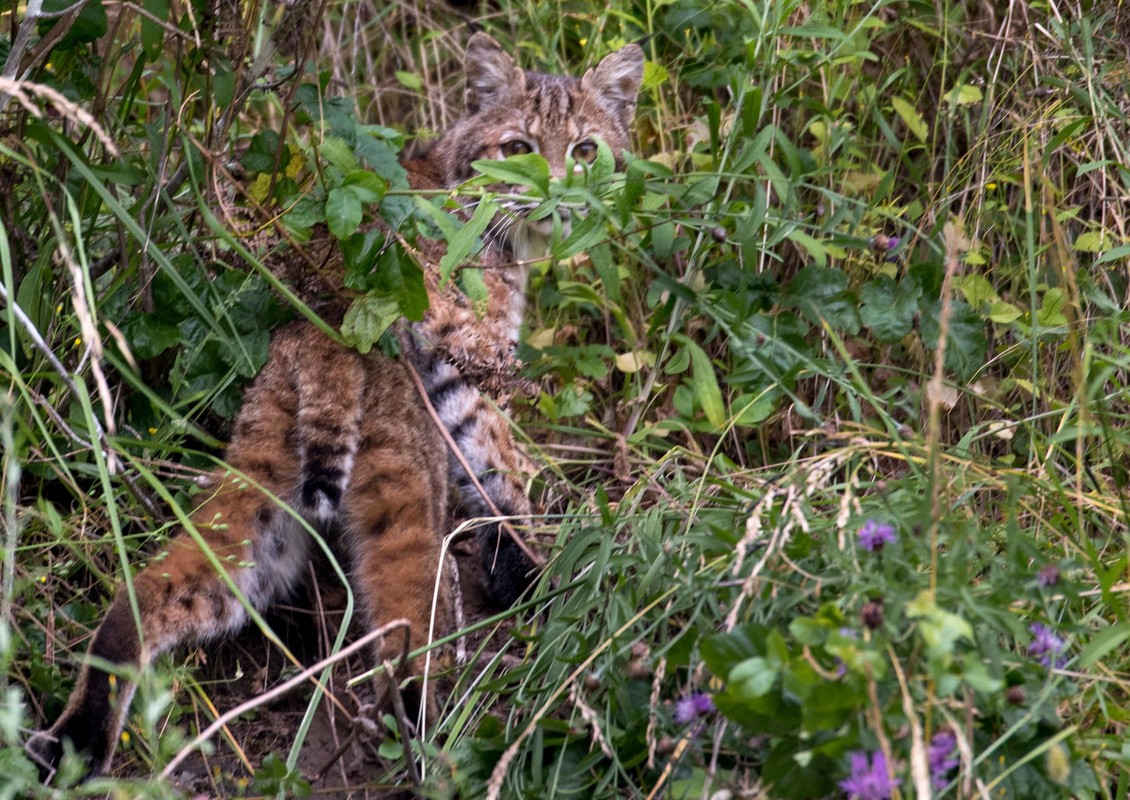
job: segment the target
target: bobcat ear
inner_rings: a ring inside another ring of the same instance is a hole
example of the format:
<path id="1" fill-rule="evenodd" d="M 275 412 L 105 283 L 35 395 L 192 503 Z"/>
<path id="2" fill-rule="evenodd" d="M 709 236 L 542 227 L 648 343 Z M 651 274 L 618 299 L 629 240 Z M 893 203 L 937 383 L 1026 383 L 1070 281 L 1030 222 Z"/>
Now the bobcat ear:
<path id="1" fill-rule="evenodd" d="M 495 39 L 483 32 L 477 32 L 469 40 L 464 61 L 466 84 L 464 99 L 467 113 L 472 114 L 501 102 L 512 92 L 525 90 L 525 75 L 512 58 Z"/>
<path id="2" fill-rule="evenodd" d="M 630 44 L 607 56 L 595 67 L 586 72 L 582 79 L 582 86 L 598 103 L 616 116 L 626 128 L 630 126 L 635 114 L 636 99 L 643 79 L 644 56 L 642 48 L 636 44 Z"/>

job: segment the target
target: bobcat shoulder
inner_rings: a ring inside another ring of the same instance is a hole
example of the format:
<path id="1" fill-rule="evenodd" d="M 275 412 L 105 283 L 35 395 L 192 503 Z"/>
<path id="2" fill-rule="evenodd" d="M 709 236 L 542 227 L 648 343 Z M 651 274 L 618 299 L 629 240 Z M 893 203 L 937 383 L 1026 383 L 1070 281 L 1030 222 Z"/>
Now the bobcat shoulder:
<path id="1" fill-rule="evenodd" d="M 431 257 L 424 266 L 431 307 L 422 321 L 408 327 L 405 358 L 393 361 L 377 353 L 362 355 L 339 345 L 308 323 L 293 323 L 275 334 L 266 365 L 246 393 L 225 458 L 228 466 L 190 517 L 193 530 L 176 534 L 162 554 L 132 579 L 132 594 L 120 589 L 90 645 L 89 661 L 144 668 L 160 653 L 179 644 L 222 636 L 245 624 L 249 612 L 286 596 L 304 573 L 311 542 L 302 521 L 341 534 L 351 554 L 351 583 L 373 628 L 397 619 L 407 619 L 414 648 L 427 640 L 436 585 L 440 587 L 436 617 L 445 629 L 450 623 L 440 546 L 455 513 L 462 518 L 504 516 L 521 521 L 531 513 L 525 486 L 531 469 L 497 407 L 503 390 L 489 378 L 513 367 L 513 352 L 525 308 L 526 260 L 545 255 L 551 227 L 525 218 L 523 208 L 510 208 L 494 223 L 476 266 L 490 294 L 485 312 L 470 308 L 458 290 L 441 284 Z M 619 154 L 626 148 L 644 63 L 641 48 L 629 44 L 578 79 L 521 70 L 497 42 L 481 32 L 470 39 L 466 55 L 466 114 L 435 142 L 403 161 L 417 188 L 453 188 L 472 176 L 472 161 L 541 152 L 555 175 L 563 175 L 568 160 L 592 161 L 600 139 Z M 29 740 L 29 749 L 46 771 L 54 768 L 68 747 L 86 755 L 94 772 L 108 769 L 129 708 L 134 686 L 89 663 L 82 667 L 67 706 L 52 726 Z M 510 605 L 530 586 L 533 565 L 520 544 L 491 525 L 481 527 L 483 562 L 494 599 Z M 431 405 L 464 458 L 453 456 L 426 406 Z M 403 646 L 400 639 L 376 645 L 378 661 L 395 657 Z M 419 394 L 413 370 L 423 383 L 428 403 Z"/>

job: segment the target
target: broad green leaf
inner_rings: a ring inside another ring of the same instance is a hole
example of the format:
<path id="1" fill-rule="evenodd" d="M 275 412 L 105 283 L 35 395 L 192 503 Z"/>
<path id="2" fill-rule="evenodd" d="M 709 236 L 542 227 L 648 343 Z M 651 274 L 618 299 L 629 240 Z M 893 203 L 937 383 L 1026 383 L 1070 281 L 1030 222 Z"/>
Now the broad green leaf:
<path id="1" fill-rule="evenodd" d="M 813 266 L 808 266 L 801 270 L 788 285 L 788 296 L 809 320 L 818 325 L 826 321 L 834 330 L 854 335 L 860 328 L 859 304 L 857 299 L 847 288 L 847 278 L 842 271 Z"/>
<path id="2" fill-rule="evenodd" d="M 817 267 L 824 268 L 827 263 L 828 252 L 826 246 L 821 242 L 804 232 L 798 229 L 793 229 L 788 233 L 787 238 L 802 246 L 813 260 Z"/>
<path id="3" fill-rule="evenodd" d="M 727 679 L 729 690 L 734 696 L 744 700 L 760 698 L 770 692 L 777 680 L 778 670 L 764 657 L 754 657 L 741 662 L 732 669 Z"/>
<path id="4" fill-rule="evenodd" d="M 644 63 L 644 74 L 641 87 L 641 91 L 650 89 L 662 84 L 668 80 L 668 71 L 663 65 L 649 60 Z"/>
<path id="5" fill-rule="evenodd" d="M 169 0 L 143 0 L 142 7 L 152 18 L 145 16 L 140 17 L 140 36 L 142 47 L 147 57 L 152 61 L 160 55 L 164 40 L 165 28 L 159 23 L 167 20 L 169 9 Z"/>
<path id="6" fill-rule="evenodd" d="M 333 136 L 329 136 L 318 146 L 317 151 L 320 157 L 342 171 L 347 173 L 357 168 L 358 164 L 357 159 L 349 145 L 342 139 Z"/>
<path id="7" fill-rule="evenodd" d="M 540 190 L 542 198 L 548 193 L 550 174 L 548 163 L 540 154 L 530 153 L 524 155 L 512 156 L 504 160 L 479 160 L 472 162 L 472 167 L 484 176 L 508 184 L 532 187 Z"/>
<path id="8" fill-rule="evenodd" d="M 374 173 L 364 170 L 351 170 L 344 178 L 342 186 L 354 193 L 362 203 L 377 203 L 383 198 L 387 190 L 387 183 Z"/>
<path id="9" fill-rule="evenodd" d="M 978 87 L 970 84 L 959 84 L 944 95 L 944 101 L 951 106 L 961 106 L 974 104 L 980 102 L 983 98 L 982 90 Z"/>
<path id="10" fill-rule="evenodd" d="M 361 200 L 350 190 L 342 188 L 335 188 L 330 190 L 327 196 L 325 210 L 325 219 L 331 234 L 338 239 L 345 239 L 357 231 L 363 216 L 363 206 Z"/>
<path id="11" fill-rule="evenodd" d="M 135 357 L 139 359 L 149 359 L 180 343 L 181 335 L 178 326 L 161 321 L 157 314 L 143 314 L 123 325 L 122 330 Z"/>
<path id="12" fill-rule="evenodd" d="M 1111 249 L 1113 242 L 1112 238 L 1106 232 L 1099 230 L 1092 230 L 1080 234 L 1073 245 L 1073 249 L 1080 252 L 1097 253 L 1101 253 Z"/>
<path id="13" fill-rule="evenodd" d="M 954 299 L 949 324 L 949 332 L 945 354 L 945 367 L 963 381 L 970 380 L 985 364 L 985 359 L 988 349 L 988 340 L 985 334 L 985 321 L 963 301 Z M 938 320 L 941 309 L 941 301 L 937 301 L 922 313 L 920 331 L 924 344 L 931 350 L 936 349 L 939 332 Z"/>
<path id="14" fill-rule="evenodd" d="M 679 339 L 690 354 L 692 369 L 691 385 L 708 422 L 716 429 L 721 429 L 726 421 L 725 408 L 720 388 L 711 361 L 703 349 L 691 339 L 680 335 Z"/>
<path id="15" fill-rule="evenodd" d="M 928 126 L 913 104 L 899 95 L 891 98 L 893 108 L 906 125 L 909 131 L 921 142 L 925 142 L 928 135 Z"/>
<path id="16" fill-rule="evenodd" d="M 1022 312 L 1014 305 L 1005 301 L 998 300 L 990 305 L 988 314 L 988 318 L 992 321 L 999 324 L 1008 324 L 1018 319 L 1022 316 Z"/>
<path id="17" fill-rule="evenodd" d="M 369 293 L 357 299 L 345 313 L 341 327 L 341 333 L 347 343 L 363 354 L 368 353 L 381 336 L 400 316 L 399 304 L 393 298 L 373 293 Z"/>
<path id="18" fill-rule="evenodd" d="M 880 276 L 861 287 L 860 298 L 863 304 L 860 309 L 860 317 L 863 324 L 868 327 L 879 342 L 888 343 L 898 342 L 912 331 L 915 317 L 918 313 L 921 288 L 916 282 L 905 280 L 898 283 L 886 276 Z"/>
<path id="19" fill-rule="evenodd" d="M 993 302 L 999 299 L 998 295 L 990 282 L 982 275 L 974 273 L 955 278 L 954 286 L 960 291 L 969 305 L 975 309 L 980 309 L 984 304 Z"/>
<path id="20" fill-rule="evenodd" d="M 420 91 L 423 87 L 423 82 L 419 75 L 411 72 L 396 70 L 394 74 L 398 82 L 405 87 L 414 91 Z"/>

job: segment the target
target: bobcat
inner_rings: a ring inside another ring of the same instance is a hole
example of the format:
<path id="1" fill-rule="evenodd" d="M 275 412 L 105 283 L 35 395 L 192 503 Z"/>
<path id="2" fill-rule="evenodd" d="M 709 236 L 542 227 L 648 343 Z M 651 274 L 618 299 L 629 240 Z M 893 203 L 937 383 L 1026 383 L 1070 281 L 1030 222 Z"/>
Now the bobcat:
<path id="1" fill-rule="evenodd" d="M 422 322 L 408 326 L 401 360 L 347 350 L 307 323 L 293 323 L 275 335 L 266 365 L 246 393 L 226 455 L 229 466 L 190 518 L 208 548 L 183 531 L 132 582 L 132 593 L 120 589 L 88 649 L 91 660 L 140 668 L 179 643 L 216 638 L 243 625 L 249 614 L 231 585 L 257 610 L 288 594 L 303 573 L 311 543 L 290 509 L 320 529 L 340 531 L 352 555 L 352 582 L 373 627 L 401 618 L 408 620 L 413 647 L 426 641 L 443 536 L 455 511 L 464 518 L 504 515 L 521 520 L 531 513 L 525 485 L 531 470 L 494 403 L 500 393 L 480 377 L 513 367 L 513 349 L 524 312 L 527 259 L 546 256 L 547 224 L 523 219 L 520 211 L 492 226 L 477 264 L 490 294 L 485 312 L 471 308 L 464 295 L 438 281 L 436 245 L 423 247 L 430 308 Z M 642 76 L 643 53 L 631 44 L 605 58 L 580 79 L 524 71 L 488 34 L 474 34 L 465 55 L 465 116 L 432 144 L 403 160 L 414 188 L 453 188 L 473 176 L 472 161 L 538 152 L 547 160 L 554 175 L 563 176 L 569 157 L 577 164 L 594 160 L 601 139 L 618 155 L 625 150 Z M 94 773 L 108 770 L 135 687 L 88 663 L 83 667 L 64 711 L 49 729 L 33 736 L 28 747 L 44 769 L 54 768 L 68 745 L 86 756 Z M 534 568 L 522 545 L 493 526 L 483 528 L 481 550 L 492 596 L 509 606 L 528 588 Z M 419 376 L 430 404 L 489 498 L 489 503 L 446 443 L 418 391 L 413 371 Z M 403 640 L 379 643 L 377 659 L 395 658 Z M 439 592 L 440 625 L 449 625 L 447 592 Z"/>

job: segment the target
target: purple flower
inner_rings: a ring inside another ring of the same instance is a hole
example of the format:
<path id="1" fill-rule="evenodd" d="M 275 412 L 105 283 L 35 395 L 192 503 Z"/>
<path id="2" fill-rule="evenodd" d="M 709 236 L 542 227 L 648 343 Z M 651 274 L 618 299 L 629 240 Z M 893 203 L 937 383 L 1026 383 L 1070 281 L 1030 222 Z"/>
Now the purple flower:
<path id="1" fill-rule="evenodd" d="M 858 533 L 859 545 L 865 550 L 876 552 L 880 551 L 885 544 L 895 543 L 896 537 L 896 531 L 893 526 L 885 523 L 880 523 L 874 520 L 867 520 Z"/>
<path id="2" fill-rule="evenodd" d="M 1060 577 L 1060 570 L 1058 566 L 1054 564 L 1048 564 L 1039 569 L 1037 575 L 1037 584 L 1042 587 L 1046 588 L 1055 586 L 1059 583 Z"/>
<path id="3" fill-rule="evenodd" d="M 1038 663 L 1047 668 L 1060 668 L 1067 662 L 1067 657 L 1059 655 L 1065 649 L 1065 641 L 1056 634 L 1053 629 L 1041 623 L 1034 623 L 1029 626 L 1029 630 L 1035 637 L 1032 643 L 1028 645 L 1028 654 L 1037 657 Z"/>
<path id="4" fill-rule="evenodd" d="M 713 713 L 716 709 L 711 697 L 707 694 L 700 692 L 695 692 L 681 699 L 676 702 L 674 718 L 677 724 L 685 725 L 703 716 Z"/>
<path id="5" fill-rule="evenodd" d="M 869 758 L 865 752 L 857 751 L 851 753 L 851 776 L 847 779 L 839 782 L 839 786 L 849 794 L 849 800 L 889 800 L 893 789 L 902 782 L 898 779 L 892 780 L 888 773 L 885 757 L 881 751 L 877 751 Z"/>
<path id="6" fill-rule="evenodd" d="M 931 739 L 928 749 L 928 760 L 931 782 L 936 791 L 942 790 L 949 782 L 948 773 L 960 764 L 960 759 L 950 757 L 956 746 L 956 736 L 948 729 L 938 730 Z"/>

